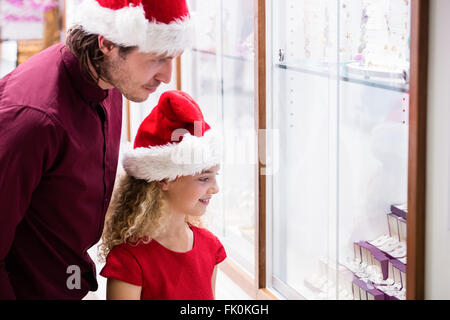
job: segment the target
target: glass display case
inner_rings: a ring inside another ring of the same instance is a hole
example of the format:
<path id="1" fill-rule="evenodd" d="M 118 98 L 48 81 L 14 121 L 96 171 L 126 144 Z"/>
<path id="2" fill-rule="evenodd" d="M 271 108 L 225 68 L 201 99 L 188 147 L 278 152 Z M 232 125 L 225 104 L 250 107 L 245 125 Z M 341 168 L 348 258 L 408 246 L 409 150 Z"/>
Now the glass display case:
<path id="1" fill-rule="evenodd" d="M 255 222 L 256 198 L 255 193 L 257 174 L 256 138 L 254 96 L 254 72 L 253 27 L 254 18 L 253 1 L 232 0 L 228 1 L 215 0 L 207 1 L 191 0 L 187 2 L 197 27 L 194 48 L 184 51 L 181 62 L 182 89 L 191 94 L 201 107 L 207 122 L 224 133 L 224 155 L 218 179 L 221 191 L 213 198 L 217 199 L 211 203 L 207 216 L 211 227 L 218 235 L 226 247 L 228 255 L 248 273 L 253 276 L 255 265 Z"/>
<path id="2" fill-rule="evenodd" d="M 409 64 L 410 0 L 278 0 L 268 3 L 268 32 L 270 80 L 267 125 L 279 133 L 278 146 L 279 170 L 271 176 L 270 190 L 272 221 L 272 270 L 271 281 L 274 288 L 294 297 L 312 299 L 405 299 L 406 285 L 406 227 L 408 168 Z"/>

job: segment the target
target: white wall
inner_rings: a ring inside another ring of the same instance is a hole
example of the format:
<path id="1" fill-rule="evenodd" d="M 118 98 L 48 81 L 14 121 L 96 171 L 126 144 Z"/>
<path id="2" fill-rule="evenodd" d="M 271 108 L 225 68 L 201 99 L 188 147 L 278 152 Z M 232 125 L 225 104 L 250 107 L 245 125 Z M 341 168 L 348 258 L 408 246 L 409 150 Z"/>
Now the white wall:
<path id="1" fill-rule="evenodd" d="M 450 65 L 450 43 L 448 33 L 450 29 L 450 20 L 447 16 L 450 12 L 450 0 L 431 0 L 429 63 L 429 86 L 427 134 L 427 169 L 426 230 L 425 299 L 450 299 L 450 207 L 449 203 L 450 189 L 449 185 L 450 177 Z"/>

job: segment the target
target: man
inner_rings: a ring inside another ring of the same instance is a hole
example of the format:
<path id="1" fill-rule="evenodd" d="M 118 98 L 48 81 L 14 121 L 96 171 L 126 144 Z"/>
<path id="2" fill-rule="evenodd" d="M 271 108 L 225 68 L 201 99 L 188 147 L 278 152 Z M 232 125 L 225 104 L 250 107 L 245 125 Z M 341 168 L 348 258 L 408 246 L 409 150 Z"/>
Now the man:
<path id="1" fill-rule="evenodd" d="M 135 102 L 145 101 L 161 82 L 167 83 L 171 80 L 172 60 L 183 52 L 190 39 L 189 14 L 185 0 L 131 0 L 126 1 L 106 0 L 85 0 L 79 7 L 74 26 L 68 33 L 66 44 L 55 45 L 34 56 L 0 80 L 0 299 L 80 299 L 97 288 L 95 266 L 86 251 L 99 240 L 103 229 L 104 219 L 113 189 L 117 165 L 121 131 L 122 95 Z"/>

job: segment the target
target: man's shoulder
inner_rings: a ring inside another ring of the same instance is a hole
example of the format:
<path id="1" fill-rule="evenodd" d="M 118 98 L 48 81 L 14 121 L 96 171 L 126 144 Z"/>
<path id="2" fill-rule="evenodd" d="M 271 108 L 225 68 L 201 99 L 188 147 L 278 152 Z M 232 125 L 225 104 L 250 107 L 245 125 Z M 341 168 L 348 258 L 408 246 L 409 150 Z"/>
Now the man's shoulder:
<path id="1" fill-rule="evenodd" d="M 49 75 L 53 72 L 59 70 L 58 67 L 62 65 L 62 61 L 61 50 L 66 46 L 62 43 L 58 43 L 47 48 L 32 56 L 22 63 L 15 68 L 11 73 L 11 78 L 15 79 L 18 78 L 22 80 L 30 76 L 30 75 L 38 77 L 40 83 L 46 83 Z"/>
<path id="2" fill-rule="evenodd" d="M 0 106 L 5 107 L 13 105 L 25 105 L 44 109 L 57 99 L 58 95 L 62 93 L 60 89 L 70 87 L 63 84 L 68 81 L 63 72 L 64 67 L 60 53 L 63 44 L 58 44 L 46 49 L 25 61 L 10 73 L 0 80 Z"/>

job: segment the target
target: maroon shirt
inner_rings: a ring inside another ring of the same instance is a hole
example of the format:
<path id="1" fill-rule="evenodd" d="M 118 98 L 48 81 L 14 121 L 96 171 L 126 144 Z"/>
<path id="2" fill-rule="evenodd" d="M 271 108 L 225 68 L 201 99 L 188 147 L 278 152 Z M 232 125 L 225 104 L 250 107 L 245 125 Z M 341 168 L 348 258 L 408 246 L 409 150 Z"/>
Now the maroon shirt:
<path id="1" fill-rule="evenodd" d="M 0 298 L 35 299 L 82 299 L 88 291 L 97 289 L 95 266 L 86 251 L 99 241 L 103 229 L 104 219 L 113 188 L 118 160 L 122 115 L 122 97 L 118 89 L 104 90 L 89 82 L 82 76 L 77 59 L 62 43 L 47 49 L 31 58 L 0 80 Z M 81 288 L 77 290 L 74 278 L 67 284 L 68 278 L 77 274 L 68 266 L 77 266 L 81 272 Z"/>

